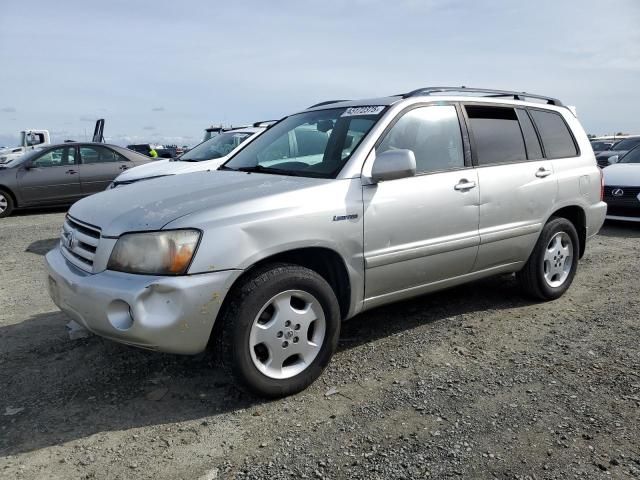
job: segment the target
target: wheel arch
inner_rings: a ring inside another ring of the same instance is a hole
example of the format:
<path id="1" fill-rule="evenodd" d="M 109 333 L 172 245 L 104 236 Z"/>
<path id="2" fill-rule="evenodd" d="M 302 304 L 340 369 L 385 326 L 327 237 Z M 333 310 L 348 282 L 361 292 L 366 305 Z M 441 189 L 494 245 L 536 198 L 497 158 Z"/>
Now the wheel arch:
<path id="1" fill-rule="evenodd" d="M 303 247 L 276 253 L 256 261 L 239 276 L 231 286 L 230 291 L 242 282 L 245 277 L 257 269 L 272 263 L 288 263 L 298 265 L 314 271 L 324 278 L 332 288 L 338 301 L 341 315 L 343 319 L 347 316 L 351 303 L 352 289 L 347 267 L 342 257 L 336 251 L 326 247 Z"/>
<path id="2" fill-rule="evenodd" d="M 18 207 L 18 199 L 15 193 L 8 186 L 1 184 L 0 185 L 0 191 L 6 192 L 11 198 L 15 207 Z"/>
<path id="3" fill-rule="evenodd" d="M 552 213 L 549 218 L 557 217 L 564 218 L 573 224 L 578 234 L 579 244 L 579 258 L 582 258 L 585 252 L 587 231 L 586 230 L 586 214 L 584 209 L 577 205 L 571 205 L 560 208 Z"/>

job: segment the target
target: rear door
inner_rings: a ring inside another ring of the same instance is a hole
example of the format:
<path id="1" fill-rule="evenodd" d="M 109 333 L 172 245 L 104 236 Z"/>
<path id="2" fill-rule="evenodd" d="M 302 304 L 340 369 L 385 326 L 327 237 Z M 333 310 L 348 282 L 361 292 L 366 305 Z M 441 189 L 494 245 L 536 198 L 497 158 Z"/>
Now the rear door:
<path id="1" fill-rule="evenodd" d="M 126 158 L 115 151 L 105 146 L 95 145 L 82 145 L 79 147 L 80 155 L 80 184 L 83 195 L 88 195 L 105 190 L 110 183 L 123 171 L 130 167 L 135 165 Z"/>
<path id="2" fill-rule="evenodd" d="M 552 162 L 544 157 L 537 133 L 526 110 L 509 106 L 489 106 L 485 104 L 465 104 L 464 108 L 469 128 L 474 164 L 477 170 L 480 188 L 480 222 L 479 226 L 480 246 L 474 272 L 502 265 L 521 262 L 527 259 L 552 208 L 556 202 L 558 187 Z"/>
<path id="3" fill-rule="evenodd" d="M 75 146 L 64 146 L 49 149 L 32 160 L 29 168 L 21 167 L 17 174 L 17 178 L 20 191 L 20 196 L 23 204 L 58 203 L 64 203 L 71 202 L 81 197 L 79 174 L 77 162 L 77 152 Z"/>

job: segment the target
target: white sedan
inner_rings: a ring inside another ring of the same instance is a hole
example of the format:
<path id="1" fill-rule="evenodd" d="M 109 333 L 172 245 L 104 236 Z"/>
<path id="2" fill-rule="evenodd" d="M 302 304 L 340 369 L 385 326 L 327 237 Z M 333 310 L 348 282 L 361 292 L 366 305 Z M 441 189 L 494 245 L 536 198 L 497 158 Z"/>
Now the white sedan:
<path id="1" fill-rule="evenodd" d="M 222 133 L 201 143 L 176 159 L 154 161 L 147 164 L 124 171 L 107 188 L 115 188 L 131 184 L 136 182 L 170 175 L 190 173 L 200 171 L 215 170 L 228 160 L 246 145 L 252 141 L 269 127 L 264 123 L 260 123 L 259 126 L 240 128 Z"/>
<path id="2" fill-rule="evenodd" d="M 603 169 L 604 179 L 604 200 L 608 205 L 607 214 L 606 219 L 640 222 L 640 145 L 620 157 L 614 156 L 609 159 L 610 165 Z"/>

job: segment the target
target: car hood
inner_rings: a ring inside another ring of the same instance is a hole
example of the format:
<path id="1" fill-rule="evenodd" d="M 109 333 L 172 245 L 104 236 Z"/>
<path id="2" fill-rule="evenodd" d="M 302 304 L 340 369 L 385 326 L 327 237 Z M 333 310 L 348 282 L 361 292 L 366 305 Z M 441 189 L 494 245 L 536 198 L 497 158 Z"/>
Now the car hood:
<path id="1" fill-rule="evenodd" d="M 134 184 L 126 187 L 108 190 L 88 197 L 75 203 L 69 211 L 69 215 L 77 219 L 102 229 L 102 236 L 115 237 L 125 232 L 138 231 L 159 230 L 169 223 L 181 217 L 203 210 L 210 210 L 232 206 L 241 203 L 317 186 L 330 181 L 325 179 L 214 170 L 210 172 L 199 172 L 176 176 L 168 176 Z"/>
<path id="2" fill-rule="evenodd" d="M 619 164 L 614 164 L 607 167 L 602 170 L 604 177 L 604 184 L 610 186 L 640 186 L 640 164 L 628 163 L 629 164 L 621 163 Z"/>
<path id="3" fill-rule="evenodd" d="M 141 179 L 201 171 L 214 170 L 227 160 L 227 156 L 222 158 L 198 162 L 193 162 L 170 160 L 164 160 L 154 161 L 127 170 L 118 176 L 115 180 L 116 183 L 121 182 L 134 182 Z"/>

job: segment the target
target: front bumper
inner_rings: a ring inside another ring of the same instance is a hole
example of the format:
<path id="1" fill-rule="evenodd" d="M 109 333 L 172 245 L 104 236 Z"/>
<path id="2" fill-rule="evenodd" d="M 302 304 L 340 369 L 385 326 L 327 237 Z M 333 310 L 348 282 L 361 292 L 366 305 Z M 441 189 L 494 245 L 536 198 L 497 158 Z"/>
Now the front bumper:
<path id="1" fill-rule="evenodd" d="M 93 333 L 118 342 L 149 349 L 180 354 L 198 354 L 206 348 L 215 320 L 228 290 L 241 273 L 239 269 L 186 276 L 168 277 L 130 274 L 105 270 L 101 273 L 91 274 L 80 270 L 65 259 L 57 247 L 45 256 L 49 278 L 49 292 L 54 302 L 60 309 Z"/>

